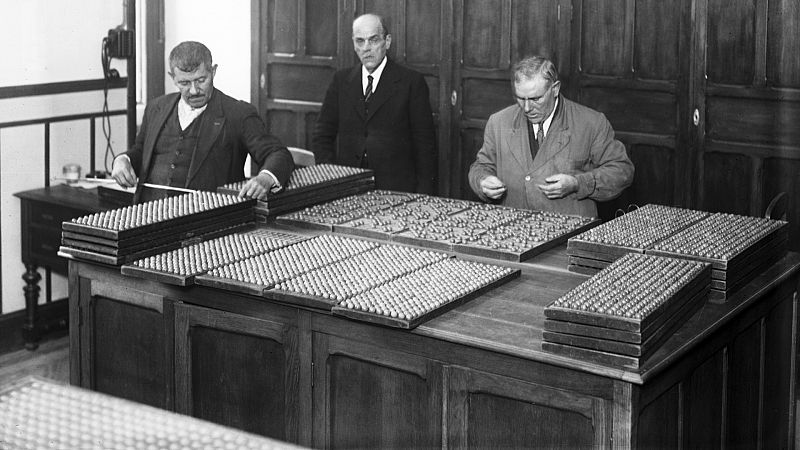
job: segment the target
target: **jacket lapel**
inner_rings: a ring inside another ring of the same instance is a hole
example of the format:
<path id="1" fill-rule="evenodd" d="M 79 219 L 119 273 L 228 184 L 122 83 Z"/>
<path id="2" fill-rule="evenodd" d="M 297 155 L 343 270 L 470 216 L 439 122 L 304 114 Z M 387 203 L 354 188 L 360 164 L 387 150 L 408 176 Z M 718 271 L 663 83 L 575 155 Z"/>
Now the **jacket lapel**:
<path id="1" fill-rule="evenodd" d="M 567 147 L 570 141 L 571 133 L 565 119 L 566 116 L 564 112 L 565 106 L 565 101 L 563 97 L 560 97 L 558 106 L 543 144 L 540 147 L 533 169 L 536 170 L 555 157 Z"/>
<path id="2" fill-rule="evenodd" d="M 141 178 L 143 182 L 149 175 L 150 162 L 154 151 L 155 144 L 169 116 L 175 109 L 180 98 L 180 94 L 174 93 L 174 97 L 164 102 L 162 108 L 157 111 L 152 121 L 148 126 L 145 142 L 143 147 L 142 162 L 142 167 L 145 172 Z"/>
<path id="3" fill-rule="evenodd" d="M 366 114 L 362 98 L 363 96 L 363 90 L 361 80 L 361 66 L 359 65 L 352 70 L 348 76 L 345 91 L 343 94 L 346 101 L 350 102 L 352 106 L 360 118 L 362 120 L 366 119 Z"/>
<path id="4" fill-rule="evenodd" d="M 506 148 L 511 149 L 511 153 L 520 167 L 524 168 L 528 166 L 528 159 L 530 152 L 530 145 L 527 133 L 527 126 L 525 122 L 527 120 L 522 112 L 522 110 L 518 108 L 512 124 L 511 131 L 507 136 Z"/>
<path id="5" fill-rule="evenodd" d="M 393 62 L 387 59 L 386 65 L 381 76 L 380 81 L 375 91 L 371 97 L 369 104 L 369 113 L 367 117 L 368 121 L 388 99 L 392 97 L 397 90 L 397 85 L 400 80 L 400 77 Z"/>
<path id="6" fill-rule="evenodd" d="M 187 176 L 186 187 L 190 185 L 191 180 L 196 176 L 203 163 L 215 145 L 218 138 L 225 125 L 225 119 L 221 105 L 221 92 L 215 90 L 209 103 L 207 108 L 200 117 L 197 145 L 192 157 Z"/>

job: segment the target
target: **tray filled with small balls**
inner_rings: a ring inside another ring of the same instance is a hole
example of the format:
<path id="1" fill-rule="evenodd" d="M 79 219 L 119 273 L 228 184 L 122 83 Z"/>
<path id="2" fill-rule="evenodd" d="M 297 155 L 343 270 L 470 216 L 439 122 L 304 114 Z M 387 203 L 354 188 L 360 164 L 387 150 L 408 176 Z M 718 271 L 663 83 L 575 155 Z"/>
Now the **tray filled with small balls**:
<path id="1" fill-rule="evenodd" d="M 276 223 L 294 226 L 306 229 L 326 231 L 333 231 L 335 226 L 341 225 L 359 218 L 385 210 L 395 205 L 403 203 L 419 195 L 392 191 L 377 190 L 349 196 L 307 207 L 297 211 L 281 215 L 275 219 Z"/>
<path id="2" fill-rule="evenodd" d="M 360 293 L 341 301 L 331 309 L 333 314 L 367 322 L 398 328 L 411 329 L 459 305 L 520 275 L 520 270 L 501 266 L 459 259 L 450 257 L 425 266 L 366 291 Z"/>
<path id="3" fill-rule="evenodd" d="M 226 234 L 233 228 L 254 223 L 253 207 L 256 201 L 212 192 L 197 191 L 190 193 L 79 217 L 62 223 L 62 244 L 58 252 L 62 255 L 114 265 L 118 265 L 158 253 L 180 247 L 183 241 L 211 236 Z"/>
<path id="4" fill-rule="evenodd" d="M 546 351 L 604 365 L 636 370 L 684 323 L 704 305 L 710 288 L 711 276 L 711 263 L 636 253 L 630 253 L 620 258 L 546 307 L 542 347 Z"/>
<path id="5" fill-rule="evenodd" d="M 368 250 L 330 264 L 319 267 L 280 282 L 276 283 L 273 289 L 266 293 L 271 298 L 292 303 L 301 297 L 306 304 L 325 305 L 329 309 L 345 299 L 377 287 L 426 266 L 448 258 L 444 253 L 391 244 L 382 244 Z"/>
<path id="6" fill-rule="evenodd" d="M 514 210 L 509 220 L 499 221 L 495 224 L 488 224 L 483 232 L 473 236 L 469 239 L 455 244 L 453 248 L 454 252 L 458 253 L 475 255 L 517 262 L 526 260 L 534 256 L 564 243 L 568 238 L 594 226 L 600 221 L 596 219 L 578 216 L 564 215 L 556 213 L 531 210 Z"/>
<path id="7" fill-rule="evenodd" d="M 374 248 L 380 245 L 374 242 L 327 234 L 323 234 L 282 248 L 215 268 L 195 277 L 195 284 L 215 287 L 278 300 L 286 300 L 286 298 L 272 295 L 269 291 L 281 282 Z M 329 310 L 331 305 L 327 302 L 312 301 L 299 295 L 290 302 Z"/>
<path id="8" fill-rule="evenodd" d="M 595 273 L 627 253 L 643 253 L 658 242 L 691 225 L 707 217 L 710 213 L 687 209 L 654 204 L 648 204 L 585 231 L 568 239 L 566 252 L 569 258 L 568 270 L 591 275 Z"/>
<path id="9" fill-rule="evenodd" d="M 333 164 L 319 164 L 305 167 L 300 167 L 294 170 L 284 189 L 280 192 L 270 195 L 266 201 L 259 200 L 255 208 L 256 215 L 263 217 L 272 217 L 312 205 L 374 189 L 374 174 L 372 170 Z M 233 195 L 238 195 L 246 181 L 240 181 L 219 187 L 217 192 Z"/>
<path id="10" fill-rule="evenodd" d="M 789 229 L 788 222 L 777 220 L 723 213 L 715 213 L 689 227 L 661 241 L 645 252 L 651 254 L 709 262 L 712 266 L 712 275 L 710 299 L 715 302 L 724 302 L 739 288 L 748 282 L 766 267 L 786 255 Z"/>
<path id="11" fill-rule="evenodd" d="M 194 243 L 174 250 L 149 256 L 121 266 L 121 274 L 182 286 L 192 285 L 195 277 L 217 267 L 235 262 L 257 255 L 269 252 L 308 239 L 310 237 L 291 233 L 261 229 L 237 232 L 216 238 Z"/>

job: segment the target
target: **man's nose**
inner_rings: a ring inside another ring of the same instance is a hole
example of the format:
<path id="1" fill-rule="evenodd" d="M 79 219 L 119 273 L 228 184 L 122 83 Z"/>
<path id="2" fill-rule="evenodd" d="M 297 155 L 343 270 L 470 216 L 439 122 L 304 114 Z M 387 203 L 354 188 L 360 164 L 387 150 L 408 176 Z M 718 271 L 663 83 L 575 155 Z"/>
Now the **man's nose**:
<path id="1" fill-rule="evenodd" d="M 192 82 L 189 87 L 189 93 L 192 94 L 196 94 L 198 91 L 198 86 L 196 83 Z"/>

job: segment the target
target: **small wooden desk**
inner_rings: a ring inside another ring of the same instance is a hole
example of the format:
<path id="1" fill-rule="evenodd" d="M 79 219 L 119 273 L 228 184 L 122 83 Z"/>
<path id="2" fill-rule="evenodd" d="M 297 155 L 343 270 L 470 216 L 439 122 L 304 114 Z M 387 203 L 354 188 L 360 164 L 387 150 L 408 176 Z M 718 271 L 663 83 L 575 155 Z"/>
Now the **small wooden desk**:
<path id="1" fill-rule="evenodd" d="M 96 189 L 85 189 L 62 184 L 48 187 L 25 191 L 13 194 L 21 200 L 21 259 L 27 269 L 22 276 L 26 284 L 24 288 L 26 305 L 26 316 L 22 331 L 26 349 L 33 350 L 37 348 L 40 337 L 40 324 L 37 318 L 37 310 L 40 288 L 38 283 L 42 280 L 37 268 L 44 267 L 49 271 L 68 276 L 68 265 L 65 259 L 57 255 L 61 240 L 62 222 L 77 217 L 101 211 L 121 207 L 118 203 L 100 198 Z M 65 309 L 63 320 L 67 320 L 67 313 Z"/>

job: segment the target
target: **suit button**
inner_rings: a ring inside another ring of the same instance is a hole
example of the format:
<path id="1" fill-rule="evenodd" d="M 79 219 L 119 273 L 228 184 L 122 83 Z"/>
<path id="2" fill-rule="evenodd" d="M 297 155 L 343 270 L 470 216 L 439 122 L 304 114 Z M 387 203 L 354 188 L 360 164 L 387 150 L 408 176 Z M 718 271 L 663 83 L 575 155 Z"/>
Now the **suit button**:
<path id="1" fill-rule="evenodd" d="M 175 169 L 176 167 L 176 165 L 175 164 L 171 164 L 170 167 L 171 169 Z"/>
<path id="2" fill-rule="evenodd" d="M 531 179 L 531 178 L 529 175 L 525 177 L 525 181 L 530 181 Z"/>

